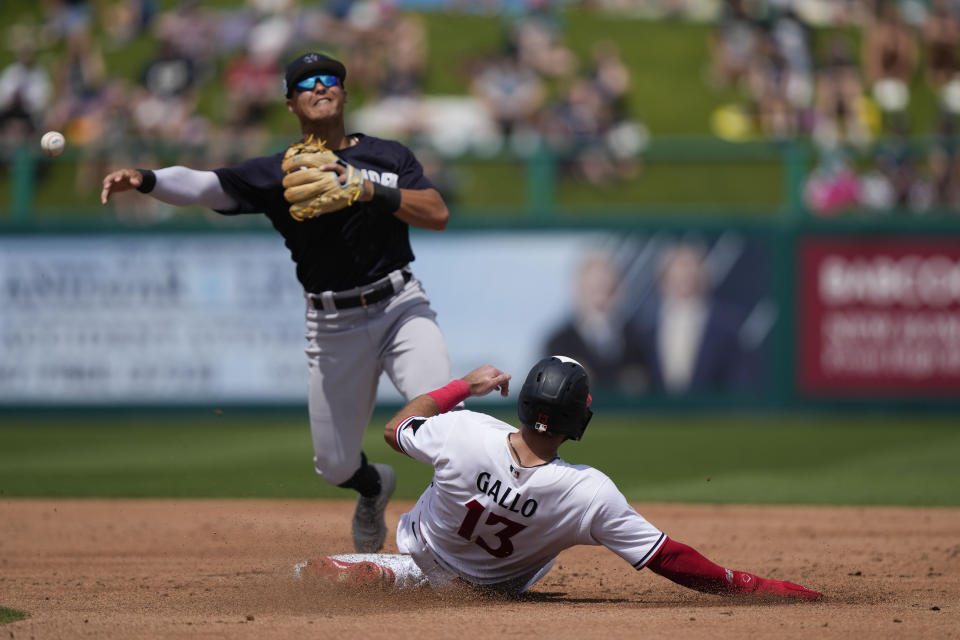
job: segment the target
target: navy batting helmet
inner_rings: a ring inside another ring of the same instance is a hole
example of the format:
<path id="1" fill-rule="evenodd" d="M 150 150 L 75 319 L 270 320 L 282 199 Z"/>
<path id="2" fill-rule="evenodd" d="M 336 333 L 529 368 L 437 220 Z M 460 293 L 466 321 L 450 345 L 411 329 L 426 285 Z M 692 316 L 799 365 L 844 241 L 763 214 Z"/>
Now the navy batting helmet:
<path id="1" fill-rule="evenodd" d="M 557 435 L 564 435 L 573 440 L 579 441 L 592 416 L 588 376 L 583 367 L 573 359 L 562 356 L 551 356 L 538 361 L 530 371 L 520 391 L 518 399 L 518 415 L 522 424 L 537 431 Z"/>

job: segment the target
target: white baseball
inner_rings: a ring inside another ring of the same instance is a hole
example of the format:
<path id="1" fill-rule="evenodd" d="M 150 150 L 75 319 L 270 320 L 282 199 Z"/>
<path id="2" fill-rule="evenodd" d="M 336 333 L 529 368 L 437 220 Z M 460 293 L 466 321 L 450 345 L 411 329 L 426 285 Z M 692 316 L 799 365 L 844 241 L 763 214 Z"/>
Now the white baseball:
<path id="1" fill-rule="evenodd" d="M 49 131 L 42 136 L 40 144 L 42 149 L 47 156 L 58 156 L 63 152 L 66 142 L 63 134 L 57 131 Z"/>

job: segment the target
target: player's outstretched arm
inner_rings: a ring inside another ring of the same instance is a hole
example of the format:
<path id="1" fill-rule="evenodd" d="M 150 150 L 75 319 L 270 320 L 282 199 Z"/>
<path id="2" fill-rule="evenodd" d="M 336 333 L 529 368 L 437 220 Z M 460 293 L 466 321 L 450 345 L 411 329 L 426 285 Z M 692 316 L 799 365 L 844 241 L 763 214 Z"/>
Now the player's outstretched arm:
<path id="1" fill-rule="evenodd" d="M 770 597 L 793 598 L 805 600 L 821 600 L 824 594 L 793 583 L 763 578 L 746 572 L 726 569 L 712 562 L 691 547 L 667 538 L 656 556 L 647 563 L 646 567 L 658 574 L 678 584 L 701 592 L 724 595 L 741 594 L 749 594 Z"/>
<path id="2" fill-rule="evenodd" d="M 484 365 L 472 371 L 462 378 L 453 381 L 444 387 L 416 397 L 406 405 L 385 425 L 384 438 L 388 445 L 398 452 L 402 451 L 396 439 L 396 427 L 409 416 L 431 417 L 448 411 L 470 396 L 484 396 L 497 389 L 504 398 L 508 395 L 511 376 L 490 365 Z"/>
<path id="3" fill-rule="evenodd" d="M 177 206 L 202 206 L 221 211 L 229 211 L 237 208 L 237 202 L 225 192 L 215 172 L 196 170 L 181 166 L 172 166 L 156 170 L 124 169 L 112 172 L 104 178 L 101 199 L 102 204 L 106 205 L 111 194 L 136 189 L 140 190 L 165 203 Z"/>

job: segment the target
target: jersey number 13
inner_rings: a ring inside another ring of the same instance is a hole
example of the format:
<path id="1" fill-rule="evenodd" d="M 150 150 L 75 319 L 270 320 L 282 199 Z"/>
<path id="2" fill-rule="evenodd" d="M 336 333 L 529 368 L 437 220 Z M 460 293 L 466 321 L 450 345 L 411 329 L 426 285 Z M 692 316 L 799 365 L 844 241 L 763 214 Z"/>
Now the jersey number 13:
<path id="1" fill-rule="evenodd" d="M 475 543 L 494 557 L 503 558 L 510 556 L 514 549 L 513 542 L 509 539 L 527 527 L 523 524 L 518 523 L 495 513 L 490 512 L 486 519 L 485 524 L 490 525 L 504 524 L 500 530 L 494 532 L 494 536 L 499 539 L 500 543 L 498 547 L 492 547 L 479 535 L 474 539 Z M 478 500 L 472 500 L 465 505 L 467 513 L 458 530 L 458 535 L 468 540 L 472 539 L 476 527 L 486 509 Z"/>

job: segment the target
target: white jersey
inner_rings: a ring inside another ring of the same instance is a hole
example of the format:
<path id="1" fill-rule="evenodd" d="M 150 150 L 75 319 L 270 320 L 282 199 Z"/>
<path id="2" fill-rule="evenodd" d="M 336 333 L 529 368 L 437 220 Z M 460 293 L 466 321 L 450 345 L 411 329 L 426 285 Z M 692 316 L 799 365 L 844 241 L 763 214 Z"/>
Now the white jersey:
<path id="1" fill-rule="evenodd" d="M 396 438 L 404 453 L 435 468 L 433 481 L 411 512 L 403 516 L 396 535 L 400 552 L 409 553 L 417 547 L 428 549 L 445 568 L 472 583 L 488 585 L 523 579 L 548 566 L 562 550 L 579 544 L 604 545 L 640 570 L 662 545 L 666 537 L 632 508 L 608 476 L 589 466 L 569 464 L 558 457 L 546 464 L 534 467 L 519 467 L 513 459 L 507 437 L 517 429 L 488 415 L 469 411 L 455 411 L 428 418 L 410 417 L 398 424 Z"/>

